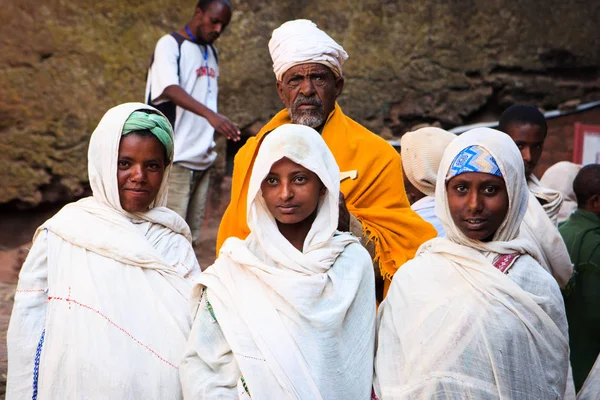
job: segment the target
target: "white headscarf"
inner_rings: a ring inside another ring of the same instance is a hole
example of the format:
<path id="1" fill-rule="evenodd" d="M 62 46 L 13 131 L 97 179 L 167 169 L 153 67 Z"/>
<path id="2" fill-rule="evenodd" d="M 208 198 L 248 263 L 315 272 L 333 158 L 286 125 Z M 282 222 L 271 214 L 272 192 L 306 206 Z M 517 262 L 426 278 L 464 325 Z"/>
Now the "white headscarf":
<path id="1" fill-rule="evenodd" d="M 262 143 L 254 165 L 248 191 L 247 221 L 251 232 L 249 241 L 255 241 L 260 248 L 268 251 L 268 257 L 277 263 L 303 273 L 321 273 L 326 271 L 348 243 L 347 235 L 338 236 L 344 240 L 333 238 L 338 226 L 339 179 L 339 169 L 332 154 L 319 134 L 313 129 L 302 125 L 286 124 L 270 132 Z M 274 218 L 268 210 L 260 189 L 261 184 L 269 172 L 273 164 L 284 157 L 314 172 L 328 190 L 319 202 L 319 211 L 305 240 L 303 252 L 299 252 L 290 242 L 281 235 Z"/>
<path id="2" fill-rule="evenodd" d="M 516 252 L 531 254 L 536 260 L 540 257 L 538 251 L 530 242 L 517 238 L 520 226 L 527 209 L 529 193 L 525 179 L 524 167 L 519 150 L 509 136 L 499 131 L 488 128 L 476 128 L 462 134 L 448 145 L 441 162 L 436 185 L 436 214 L 442 223 L 447 234 L 447 238 L 458 244 L 486 252 L 492 252 L 500 254 L 508 254 Z M 463 234 L 453 221 L 448 204 L 446 184 L 446 173 L 457 154 L 464 149 L 474 145 L 484 148 L 496 160 L 505 183 L 509 199 L 509 206 L 507 215 L 489 243 L 470 239 Z"/>
<path id="3" fill-rule="evenodd" d="M 548 216 L 554 225 L 554 226 L 558 226 L 558 216 L 563 200 L 561 193 L 555 190 L 543 186 L 537 177 L 536 178 L 532 173 L 527 179 L 528 188 L 533 196 L 539 200 L 543 201 L 542 207 L 547 216 Z"/>
<path id="4" fill-rule="evenodd" d="M 127 216 L 132 219 L 140 219 L 160 223 L 165 222 L 164 213 L 171 214 L 166 208 L 168 185 L 168 179 L 172 165 L 172 161 L 166 166 L 162 183 L 155 199 L 148 211 L 133 214 L 126 211 L 121 207 L 117 181 L 117 173 L 118 165 L 117 160 L 119 147 L 125 122 L 134 111 L 141 110 L 149 110 L 160 113 L 159 111 L 147 104 L 132 102 L 122 104 L 112 108 L 105 113 L 91 137 L 88 152 L 88 173 L 94 199 L 99 203 Z M 181 220 L 177 220 L 176 231 L 186 234 L 187 224 L 180 224 Z M 165 218 L 170 220 L 170 216 Z"/>
<path id="5" fill-rule="evenodd" d="M 428 196 L 434 196 L 438 170 L 443 153 L 450 142 L 456 138 L 456 135 L 439 128 L 433 127 L 426 127 L 404 134 L 401 139 L 401 153 L 403 170 L 411 183 L 420 191 Z"/>
<path id="6" fill-rule="evenodd" d="M 574 210 L 577 209 L 577 200 L 573 188 L 573 182 L 581 167 L 581 165 L 566 161 L 561 161 L 548 168 L 540 180 L 541 185 L 549 189 L 557 191 L 561 193 L 563 201 L 558 214 L 558 223 L 565 221 Z"/>
<path id="7" fill-rule="evenodd" d="M 273 63 L 273 67 L 277 80 L 281 80 L 283 74 L 293 66 L 308 63 L 320 63 L 330 68 L 336 77 L 342 76 L 342 66 L 348 55 L 341 46 L 322 30 L 318 29 L 316 24 L 309 20 L 301 19 L 286 22 L 273 31 L 269 45 L 269 49 Z"/>

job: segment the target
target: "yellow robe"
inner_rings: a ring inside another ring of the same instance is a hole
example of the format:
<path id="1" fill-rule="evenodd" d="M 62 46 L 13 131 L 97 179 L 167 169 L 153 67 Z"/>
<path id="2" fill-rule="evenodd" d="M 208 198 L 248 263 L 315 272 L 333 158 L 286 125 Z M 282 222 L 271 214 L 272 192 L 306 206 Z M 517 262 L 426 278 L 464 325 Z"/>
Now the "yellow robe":
<path id="1" fill-rule="evenodd" d="M 436 230 L 411 209 L 404 189 L 401 159 L 396 150 L 383 139 L 343 114 L 337 102 L 334 110 L 330 115 L 323 129 L 322 136 L 332 153 L 342 173 L 356 169 L 358 174 L 356 179 L 346 179 L 341 182 L 341 190 L 345 197 L 348 210 L 361 222 L 365 237 L 374 242 L 376 255 L 374 261 L 378 262 L 382 275 L 388 283 L 399 267 L 412 258 L 421 244 L 437 235 Z M 279 126 L 291 122 L 287 110 L 284 109 L 262 128 L 258 135 L 249 139 L 235 157 L 231 197 L 231 201 L 221 221 L 217 239 L 217 255 L 222 244 L 229 237 L 233 236 L 243 239 L 250 233 L 246 220 L 247 192 L 254 161 L 256 157 L 258 148 L 265 134 Z"/>

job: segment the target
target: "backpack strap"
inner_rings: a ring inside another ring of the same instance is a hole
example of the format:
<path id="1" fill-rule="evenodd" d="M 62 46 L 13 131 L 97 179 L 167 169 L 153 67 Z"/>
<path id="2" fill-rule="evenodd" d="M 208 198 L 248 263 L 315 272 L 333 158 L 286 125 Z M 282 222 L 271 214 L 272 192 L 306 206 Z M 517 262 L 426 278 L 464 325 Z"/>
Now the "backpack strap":
<path id="1" fill-rule="evenodd" d="M 177 65 L 177 73 L 179 77 L 180 71 L 180 65 L 179 65 L 181 54 L 181 49 L 182 43 L 186 40 L 183 36 L 176 32 L 171 32 L 170 34 L 176 41 L 178 45 Z"/>
<path id="2" fill-rule="evenodd" d="M 176 106 L 174 102 L 168 101 L 164 102 L 160 104 L 153 104 L 151 100 L 151 89 L 146 102 L 146 103 L 153 106 L 165 115 L 174 128 L 176 116 Z M 185 39 L 183 36 L 176 32 L 171 32 L 170 34 L 176 41 L 178 46 L 177 63 L 177 75 L 180 76 L 180 68 L 181 46 Z M 152 66 L 154 59 L 155 54 L 153 52 L 151 59 L 150 66 Z"/>
<path id="3" fill-rule="evenodd" d="M 176 32 L 171 32 L 169 35 L 173 37 L 176 41 L 178 46 L 177 65 L 178 70 L 177 73 L 179 76 L 180 69 L 179 64 L 181 53 L 181 46 L 183 42 L 185 39 L 183 36 Z M 153 52 L 150 59 L 149 67 L 153 65 L 155 57 L 155 53 Z"/>
<path id="4" fill-rule="evenodd" d="M 163 113 L 167 118 L 174 128 L 176 116 L 176 106 L 173 102 L 169 101 L 156 105 L 152 103 L 151 98 L 151 89 L 145 104 L 151 105 Z M 173 31 L 169 35 L 173 37 L 176 41 L 178 46 L 177 61 L 177 74 L 179 78 L 180 73 L 180 69 L 181 47 L 183 42 L 187 39 L 183 36 L 177 32 Z M 216 61 L 218 65 L 218 55 L 216 50 L 212 44 L 208 45 L 215 57 Z M 154 63 L 154 59 L 155 55 L 153 51 L 150 62 L 150 67 Z M 146 75 L 146 81 L 148 78 L 148 71 Z"/>
<path id="5" fill-rule="evenodd" d="M 215 60 L 217 64 L 217 66 L 219 61 L 218 58 L 218 54 L 215 47 L 211 44 L 207 45 L 209 46 L 211 50 L 215 57 Z"/>

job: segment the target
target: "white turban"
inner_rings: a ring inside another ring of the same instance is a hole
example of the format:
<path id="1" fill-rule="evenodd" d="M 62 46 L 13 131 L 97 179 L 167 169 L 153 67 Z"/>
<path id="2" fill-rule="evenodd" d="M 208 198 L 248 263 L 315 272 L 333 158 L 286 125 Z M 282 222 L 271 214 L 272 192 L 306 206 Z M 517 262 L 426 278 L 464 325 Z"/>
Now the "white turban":
<path id="1" fill-rule="evenodd" d="M 301 19 L 287 22 L 273 31 L 269 44 L 269 50 L 273 63 L 273 67 L 277 80 L 281 80 L 283 74 L 292 67 L 300 64 L 313 63 L 322 64 L 330 68 L 336 77 L 342 76 L 342 66 L 348 55 L 342 47 L 310 20 Z"/>
<path id="2" fill-rule="evenodd" d="M 401 156 L 403 169 L 409 181 L 420 191 L 428 196 L 434 196 L 437 177 L 439 166 L 444 152 L 449 143 L 455 139 L 455 135 L 442 129 L 434 127 L 425 127 L 415 131 L 404 134 L 401 139 Z"/>
<path id="3" fill-rule="evenodd" d="M 561 193 L 563 201 L 558 213 L 558 223 L 565 221 L 576 208 L 577 210 L 577 200 L 573 188 L 573 182 L 575 178 L 582 166 L 566 161 L 561 161 L 548 168 L 540 180 L 541 186 Z"/>

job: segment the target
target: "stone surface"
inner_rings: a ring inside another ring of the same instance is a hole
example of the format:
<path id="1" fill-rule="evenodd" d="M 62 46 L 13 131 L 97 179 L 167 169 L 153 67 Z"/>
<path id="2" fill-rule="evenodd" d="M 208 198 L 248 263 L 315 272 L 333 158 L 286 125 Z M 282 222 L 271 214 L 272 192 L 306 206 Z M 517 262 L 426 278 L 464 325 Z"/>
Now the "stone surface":
<path id="1" fill-rule="evenodd" d="M 256 0 L 237 0 L 229 29 L 217 43 L 221 61 L 220 110 L 251 134 L 280 109 L 267 46 L 271 31 L 287 19 L 310 18 L 344 46 L 350 56 L 345 66 L 346 86 L 339 101 L 347 114 L 384 136 L 398 136 L 418 123 L 437 123 L 446 128 L 497 116 L 509 103 L 528 102 L 550 110 L 574 97 L 584 101 L 600 98 L 600 36 L 596 33 L 600 14 L 600 2 L 575 0 L 539 2 L 531 0 L 512 2 L 507 0 L 430 2 L 406 2 L 370 0 L 330 1 L 285 0 L 272 4 Z M 2 50 L 0 57 L 0 166 L 0 204 L 15 202 L 21 207 L 32 207 L 44 202 L 66 201 L 86 193 L 86 153 L 89 136 L 104 112 L 114 104 L 143 99 L 146 68 L 155 43 L 161 35 L 184 24 L 192 14 L 194 2 L 153 0 L 140 3 L 131 0 L 79 1 L 56 0 L 44 3 L 10 0 L 0 9 Z M 218 145 L 222 155 L 226 144 L 219 138 Z M 224 169 L 224 156 L 217 164 L 221 173 Z"/>

